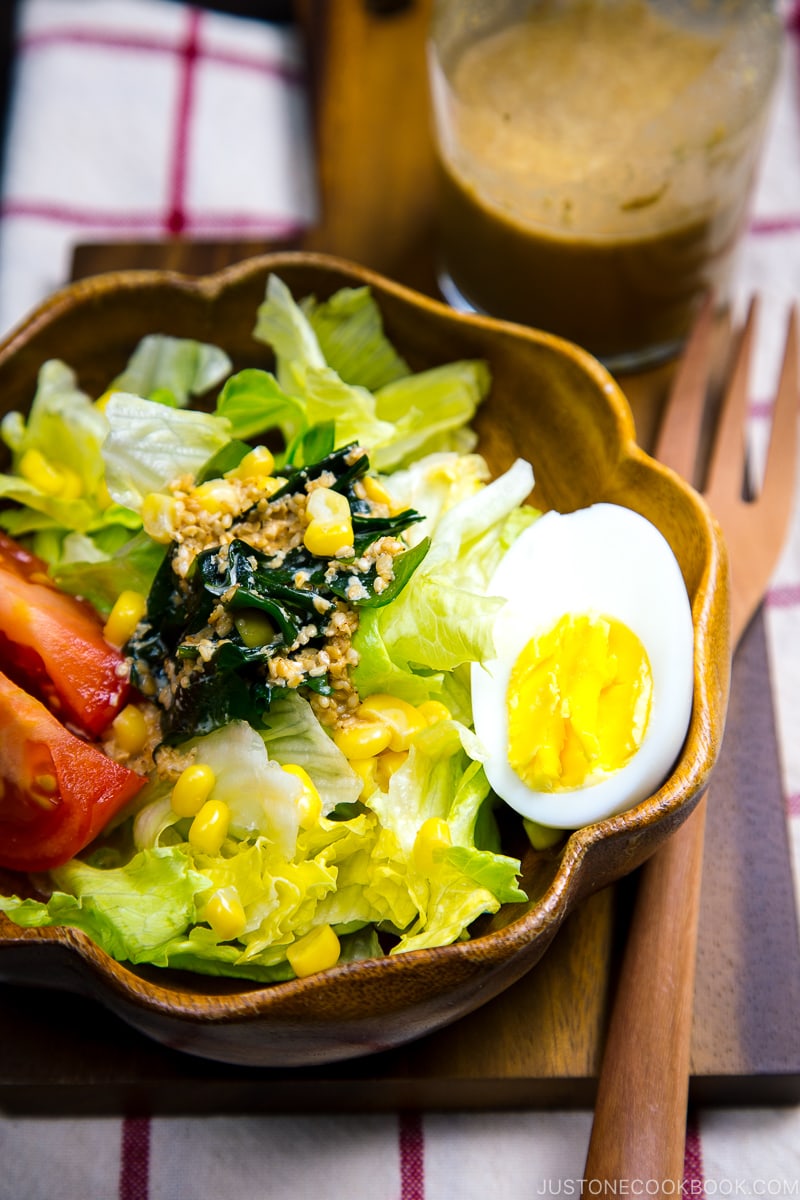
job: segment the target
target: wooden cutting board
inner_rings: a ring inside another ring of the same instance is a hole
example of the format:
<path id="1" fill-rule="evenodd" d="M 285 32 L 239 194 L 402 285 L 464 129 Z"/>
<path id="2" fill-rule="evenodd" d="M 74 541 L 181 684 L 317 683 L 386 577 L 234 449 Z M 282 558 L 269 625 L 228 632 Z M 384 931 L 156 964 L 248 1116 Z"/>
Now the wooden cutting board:
<path id="1" fill-rule="evenodd" d="M 636 885 L 634 876 L 593 897 L 569 918 L 540 964 L 510 990 L 461 1021 L 402 1050 L 316 1069 L 250 1070 L 190 1058 L 148 1040 L 91 1002 L 65 994 L 0 987 L 0 1026 L 5 1032 L 0 1074 L 0 1106 L 13 1113 L 187 1113 L 591 1107 L 616 963 Z M 800 1101 L 800 962 L 785 817 L 779 781 L 763 622 L 759 615 L 743 641 L 735 663 L 729 724 L 708 813 L 704 886 L 699 941 L 690 1098 L 695 1105 L 772 1104 Z"/>
<path id="2" fill-rule="evenodd" d="M 542 962 L 510 991 L 454 1025 L 403 1050 L 316 1070 L 249 1070 L 184 1057 L 150 1042 L 92 1003 L 74 997 L 7 987 L 0 989 L 0 1020 L 6 1033 L 0 1072 L 0 1102 L 8 1111 L 62 1113 L 95 1112 L 198 1113 L 423 1108 L 589 1107 L 592 1103 L 617 962 L 636 885 L 635 876 L 590 898 L 565 924 Z M 764 627 L 759 614 L 737 653 L 728 728 L 708 816 L 690 1088 L 692 1102 L 718 1105 L 800 1101 L 800 957 L 787 826 L 779 774 Z M 422 290 L 435 293 L 434 172 L 427 111 L 423 37 L 431 2 L 366 4 L 361 0 L 299 0 L 297 10 L 308 39 L 314 91 L 321 197 L 321 219 L 301 244 L 361 262 Z M 77 246 L 72 271 L 77 276 L 126 267 L 164 267 L 201 275 L 248 255 L 279 247 L 261 242 L 172 242 Z M 651 445 L 671 368 L 621 380 L 630 400 L 642 445 Z"/>

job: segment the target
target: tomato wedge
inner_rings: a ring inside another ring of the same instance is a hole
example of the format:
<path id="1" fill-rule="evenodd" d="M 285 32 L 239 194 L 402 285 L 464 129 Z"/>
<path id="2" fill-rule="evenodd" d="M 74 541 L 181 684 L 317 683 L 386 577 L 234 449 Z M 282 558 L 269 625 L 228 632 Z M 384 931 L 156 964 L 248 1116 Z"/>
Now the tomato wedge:
<path id="1" fill-rule="evenodd" d="M 124 660 L 119 652 L 104 640 L 101 619 L 87 603 L 58 591 L 47 579 L 47 565 L 0 532 L 0 668 L 65 721 L 92 736 L 99 736 L 126 702 L 131 688 L 121 671 Z"/>
<path id="2" fill-rule="evenodd" d="M 45 871 L 64 863 L 91 842 L 114 815 L 146 782 L 146 778 L 107 757 L 98 747 L 84 741 L 64 727 L 41 702 L 0 673 L 0 867 L 27 872 Z"/>

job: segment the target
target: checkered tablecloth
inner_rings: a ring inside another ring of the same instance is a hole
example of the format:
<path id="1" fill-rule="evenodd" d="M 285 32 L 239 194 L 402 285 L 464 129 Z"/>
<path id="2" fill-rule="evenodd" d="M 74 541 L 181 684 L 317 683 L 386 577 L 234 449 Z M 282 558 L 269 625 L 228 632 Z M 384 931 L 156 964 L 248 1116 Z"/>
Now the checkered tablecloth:
<path id="1" fill-rule="evenodd" d="M 0 335 L 68 276 L 71 247 L 76 241 L 194 235 L 214 237 L 275 237 L 314 221 L 315 197 L 302 65 L 292 28 L 202 11 L 167 0 L 23 0 L 0 216 Z M 599 1194 L 581 1182 L 592 1114 L 532 1111 L 303 1116 L 43 1119 L 0 1116 L 0 1200 L 262 1200 L 266 1197 L 324 1200 L 447 1200 Z M 785 53 L 757 194 L 735 284 L 742 306 L 753 289 L 761 293 L 765 304 L 752 390 L 751 429 L 756 450 L 764 444 L 788 304 L 800 299 L 800 4 L 787 3 Z M 796 1196 L 800 1190 L 800 1108 L 703 1110 L 692 1115 L 687 1136 L 685 1196 Z M 767 620 L 786 806 L 800 888 L 800 493 L 792 534 L 768 597 Z M 630 1181 L 629 1194 L 648 1195 L 655 1181 Z"/>

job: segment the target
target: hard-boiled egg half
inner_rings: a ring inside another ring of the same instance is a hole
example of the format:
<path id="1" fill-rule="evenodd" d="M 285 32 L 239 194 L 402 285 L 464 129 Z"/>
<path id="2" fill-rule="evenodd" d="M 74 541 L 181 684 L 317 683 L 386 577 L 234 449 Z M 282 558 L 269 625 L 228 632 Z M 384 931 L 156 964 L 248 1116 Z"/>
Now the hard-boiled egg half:
<path id="1" fill-rule="evenodd" d="M 492 578 L 488 592 L 507 599 L 495 625 L 495 658 L 472 667 L 472 699 L 475 730 L 486 754 L 485 769 L 493 791 L 523 816 L 546 826 L 571 830 L 626 810 L 655 792 L 668 776 L 682 748 L 690 719 L 693 691 L 693 627 L 690 603 L 678 562 L 662 533 L 642 515 L 615 504 L 601 503 L 568 514 L 546 513 L 520 535 L 504 556 Z"/>

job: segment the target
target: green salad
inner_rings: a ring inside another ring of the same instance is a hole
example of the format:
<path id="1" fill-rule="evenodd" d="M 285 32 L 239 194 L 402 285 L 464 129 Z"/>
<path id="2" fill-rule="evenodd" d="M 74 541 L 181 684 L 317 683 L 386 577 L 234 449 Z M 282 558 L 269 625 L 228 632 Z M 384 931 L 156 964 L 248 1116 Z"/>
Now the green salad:
<path id="1" fill-rule="evenodd" d="M 120 661 L 113 668 L 126 690 L 100 731 L 79 738 L 136 779 L 89 842 L 53 865 L 29 872 L 36 886 L 0 898 L 0 909 L 23 926 L 67 925 L 83 930 L 115 959 L 269 983 L 309 974 L 341 962 L 443 945 L 465 938 L 477 916 L 526 899 L 518 884 L 520 862 L 503 853 L 471 711 L 470 664 L 492 658 L 494 621 L 503 602 L 487 594 L 488 583 L 504 551 L 539 514 L 525 503 L 534 481 L 524 461 L 492 481 L 469 424 L 491 385 L 484 361 L 461 361 L 414 373 L 386 338 L 377 305 L 367 288 L 345 288 L 326 301 L 296 300 L 274 274 L 255 317 L 254 338 L 264 345 L 264 367 L 236 371 L 221 348 L 155 334 L 146 338 L 100 398 L 82 393 L 68 364 L 45 362 L 29 415 L 10 413 L 1 425 L 13 468 L 0 478 L 0 526 L 14 543 L 43 562 L 61 597 L 89 602 Z M 19 811 L 22 770 L 0 735 L 0 762 Z M 18 683 L 21 657 L 3 649 L 10 628 L 2 627 L 0 669 Z M 0 800 L 0 864 L 17 870 L 19 859 L 3 857 L 3 834 L 17 818 Z M 43 587 L 28 564 L 23 584 Z"/>

